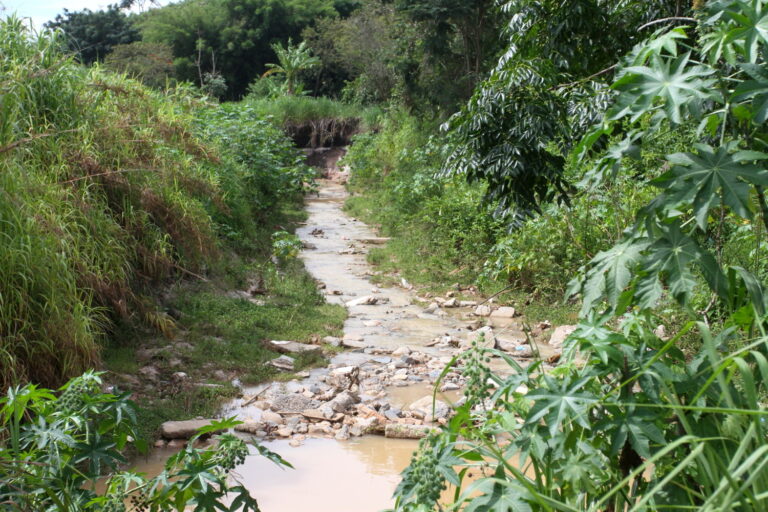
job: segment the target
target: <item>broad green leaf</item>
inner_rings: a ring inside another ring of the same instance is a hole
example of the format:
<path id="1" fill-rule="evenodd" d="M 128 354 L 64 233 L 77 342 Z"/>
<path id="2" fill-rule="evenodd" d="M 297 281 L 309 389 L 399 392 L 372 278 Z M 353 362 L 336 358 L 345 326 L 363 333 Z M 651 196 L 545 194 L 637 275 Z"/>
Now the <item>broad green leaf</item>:
<path id="1" fill-rule="evenodd" d="M 738 2 L 739 10 L 726 10 L 724 15 L 733 22 L 734 28 L 730 29 L 725 42 L 734 43 L 748 61 L 753 63 L 757 61 L 759 53 L 759 46 L 768 43 L 768 11 L 762 1 Z"/>
<path id="2" fill-rule="evenodd" d="M 677 223 L 670 226 L 664 226 L 660 228 L 655 241 L 649 248 L 645 266 L 650 272 L 663 273 L 672 295 L 680 304 L 687 305 L 697 283 L 691 268 L 694 263 L 699 264 L 704 272 L 714 272 L 716 275 L 704 275 L 714 282 L 720 281 L 724 283 L 725 277 L 718 275 L 720 267 L 713 268 L 701 264 L 705 261 L 707 254 L 693 239 L 683 233 Z"/>
<path id="3" fill-rule="evenodd" d="M 565 422 L 570 420 L 575 422 L 586 429 L 591 428 L 587 419 L 587 413 L 589 406 L 598 400 L 594 395 L 581 391 L 590 378 L 584 378 L 572 383 L 565 381 L 561 382 L 549 377 L 544 378 L 545 385 L 528 393 L 527 398 L 535 401 L 526 420 L 526 425 L 534 425 L 543 419 L 548 427 L 551 436 L 555 436 Z"/>
<path id="4" fill-rule="evenodd" d="M 768 186 L 768 171 L 762 166 L 751 163 L 757 160 L 768 159 L 768 154 L 758 152 L 738 150 L 736 142 L 731 142 L 715 148 L 705 144 L 695 144 L 696 153 L 675 153 L 666 158 L 675 165 L 666 173 L 657 179 L 653 183 L 673 193 L 694 192 L 693 205 L 695 218 L 699 227 L 704 231 L 707 227 L 709 210 L 721 204 L 727 206 L 743 218 L 751 219 L 753 215 L 750 200 L 750 184 Z"/>
<path id="5" fill-rule="evenodd" d="M 591 268 L 587 273 L 583 282 L 576 290 L 581 292 L 583 301 L 582 314 L 586 314 L 604 296 L 612 306 L 617 306 L 622 291 L 629 285 L 633 275 L 633 269 L 641 259 L 642 252 L 647 248 L 648 242 L 643 239 L 630 238 L 605 251 L 598 253 L 590 263 Z"/>
<path id="6" fill-rule="evenodd" d="M 678 124 L 682 122 L 682 113 L 692 102 L 716 97 L 713 91 L 714 80 L 708 77 L 714 73 L 714 69 L 701 65 L 690 65 L 690 52 L 675 58 L 652 55 L 647 66 L 633 66 L 626 69 L 624 76 L 614 83 L 613 88 L 621 92 L 614 106 L 607 114 L 608 120 L 616 120 L 629 115 L 633 122 L 637 120 L 644 114 L 656 108 L 656 103 L 661 101 L 664 114 L 671 123 Z"/>

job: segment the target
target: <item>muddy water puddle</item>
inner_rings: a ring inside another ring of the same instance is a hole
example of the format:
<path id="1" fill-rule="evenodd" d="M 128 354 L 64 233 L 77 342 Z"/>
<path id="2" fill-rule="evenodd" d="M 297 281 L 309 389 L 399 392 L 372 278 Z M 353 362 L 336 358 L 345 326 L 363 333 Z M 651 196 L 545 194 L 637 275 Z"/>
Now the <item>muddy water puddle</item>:
<path id="1" fill-rule="evenodd" d="M 400 480 L 399 474 L 409 464 L 411 456 L 417 445 L 414 441 L 395 439 L 373 436 L 367 436 L 347 441 L 338 441 L 327 439 L 307 439 L 302 446 L 295 448 L 289 446 L 287 441 L 275 441 L 261 443 L 266 447 L 276 452 L 293 465 L 294 469 L 280 467 L 253 451 L 243 465 L 238 467 L 236 476 L 257 500 L 262 512 L 296 512 L 300 511 L 325 512 L 375 512 L 389 508 L 393 505 L 392 495 Z M 136 460 L 134 470 L 152 476 L 159 474 L 163 469 L 166 459 L 176 451 L 168 449 L 154 450 L 148 457 Z"/>

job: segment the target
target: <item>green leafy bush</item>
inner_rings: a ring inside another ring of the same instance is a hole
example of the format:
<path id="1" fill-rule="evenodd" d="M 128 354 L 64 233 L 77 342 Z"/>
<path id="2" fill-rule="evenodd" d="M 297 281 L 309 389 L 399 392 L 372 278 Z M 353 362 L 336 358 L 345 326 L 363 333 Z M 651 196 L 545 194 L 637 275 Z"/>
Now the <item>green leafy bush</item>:
<path id="1" fill-rule="evenodd" d="M 664 28 L 622 60 L 613 86 L 612 103 L 601 123 L 576 147 L 573 159 L 583 163 L 592 149 L 599 157 L 588 177 L 598 183 L 636 169 L 626 163 L 662 133 L 673 130 L 695 134 L 696 141 L 682 151 L 664 156 L 662 164 L 641 175 L 658 193 L 635 212 L 635 221 L 612 246 L 596 254 L 573 281 L 569 291 L 582 295 L 581 323 L 565 342 L 564 362 L 551 369 L 539 360 L 524 368 L 503 352 L 475 349 L 458 360 L 471 375 L 482 374 L 484 384 L 461 406 L 447 428 L 421 450 L 439 450 L 441 460 L 464 459 L 457 470 L 441 471 L 439 477 L 459 487 L 452 508 L 471 511 L 509 510 L 630 511 L 694 509 L 704 511 L 761 511 L 768 505 L 768 291 L 753 254 L 738 253 L 744 240 L 759 252 L 768 224 L 768 210 L 763 188 L 768 185 L 765 152 L 768 78 L 765 50 L 768 41 L 757 34 L 767 15 L 765 0 L 710 1 L 697 16 L 695 27 Z M 434 510 L 435 496 L 417 493 L 416 473 L 408 469 L 398 492 L 397 510 Z M 675 302 L 689 320 L 668 337 L 659 330 L 659 305 Z M 486 363 L 491 354 L 503 358 L 511 371 L 507 377 L 491 373 Z M 679 348 L 683 336 L 696 336 L 700 342 L 687 355 Z M 468 483 L 467 469 L 482 467 L 485 476 Z M 616 133 L 621 139 L 607 148 L 597 142 Z M 751 271 L 738 265 L 738 260 L 755 262 Z M 737 254 L 733 261 L 724 258 L 726 246 Z"/>
<path id="2" fill-rule="evenodd" d="M 234 478 L 231 471 L 243 462 L 250 451 L 244 440 L 227 433 L 218 435 L 208 448 L 197 448 L 198 442 L 214 433 L 233 427 L 239 422 L 231 420 L 216 421 L 198 431 L 185 448 L 170 458 L 161 474 L 149 479 L 137 473 L 117 470 L 126 460 L 119 452 L 131 444 L 144 449 L 143 443 L 137 440 L 137 425 L 134 407 L 126 394 L 102 393 L 100 375 L 89 372 L 66 383 L 58 397 L 50 390 L 31 385 L 11 388 L 0 401 L 0 419 L 6 433 L 0 441 L 0 501 L 7 510 L 55 511 L 60 512 L 93 511 L 112 512 L 130 510 L 162 511 L 205 510 L 258 511 L 258 504 Z M 254 444 L 255 451 L 281 465 L 290 466 L 285 460 L 263 447 Z M 104 484 L 95 486 L 99 479 Z"/>

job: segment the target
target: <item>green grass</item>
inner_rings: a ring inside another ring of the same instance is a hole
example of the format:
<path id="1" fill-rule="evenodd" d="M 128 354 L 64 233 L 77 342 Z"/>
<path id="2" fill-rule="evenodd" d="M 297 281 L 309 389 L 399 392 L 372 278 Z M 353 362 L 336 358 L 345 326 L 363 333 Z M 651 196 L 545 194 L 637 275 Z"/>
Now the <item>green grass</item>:
<path id="1" fill-rule="evenodd" d="M 324 97 L 294 96 L 284 96 L 274 99 L 263 98 L 247 100 L 247 103 L 251 106 L 263 117 L 271 116 L 275 122 L 282 126 L 305 123 L 311 121 L 323 119 L 359 119 L 362 125 L 361 129 L 366 130 L 375 129 L 378 125 L 378 118 L 382 113 L 382 109 L 376 106 L 366 107 L 350 104 Z"/>
<path id="2" fill-rule="evenodd" d="M 267 348 L 264 342 L 271 340 L 290 340 L 310 343 L 326 336 L 341 336 L 346 311 L 342 306 L 326 304 L 315 283 L 297 260 L 278 270 L 272 263 L 244 265 L 237 273 L 255 279 L 262 276 L 267 293 L 253 297 L 259 304 L 231 295 L 232 277 L 227 275 L 213 281 L 178 284 L 170 290 L 166 306 L 178 317 L 178 333 L 173 341 L 137 332 L 126 334 L 125 339 L 115 340 L 105 352 L 105 365 L 112 373 L 135 374 L 139 367 L 150 362 L 136 363 L 139 349 L 157 349 L 150 363 L 157 368 L 165 381 L 172 381 L 171 375 L 179 370 L 187 373 L 189 378 L 184 385 L 159 387 L 149 392 L 142 391 L 136 394 L 144 431 L 151 439 L 163 421 L 214 415 L 223 401 L 236 395 L 238 390 L 229 384 L 232 378 L 239 378 L 245 385 L 271 380 L 292 379 L 293 373 L 282 373 L 266 363 L 280 354 Z M 296 356 L 296 371 L 327 364 L 323 353 L 316 352 Z M 199 387 L 196 383 L 206 384 L 213 387 Z"/>

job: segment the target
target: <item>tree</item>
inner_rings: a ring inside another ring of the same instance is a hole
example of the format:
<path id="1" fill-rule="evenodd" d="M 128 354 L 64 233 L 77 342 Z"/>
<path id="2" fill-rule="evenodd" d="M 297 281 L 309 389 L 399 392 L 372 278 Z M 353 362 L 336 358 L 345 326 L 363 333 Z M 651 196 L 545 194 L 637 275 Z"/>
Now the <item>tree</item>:
<path id="1" fill-rule="evenodd" d="M 141 40 L 141 34 L 131 21 L 122 11 L 118 5 L 112 4 L 102 11 L 92 11 L 88 9 L 74 12 L 64 9 L 64 13 L 45 25 L 48 28 L 62 30 L 66 35 L 67 47 L 78 56 L 78 60 L 87 65 L 103 60 L 112 50 L 114 46 L 128 44 Z"/>
<path id="2" fill-rule="evenodd" d="M 283 74 L 285 78 L 286 89 L 287 95 L 293 95 L 297 92 L 301 92 L 302 86 L 298 81 L 300 73 L 304 71 L 309 70 L 320 65 L 320 58 L 311 55 L 311 51 L 303 40 L 299 45 L 294 46 L 290 38 L 286 47 L 281 44 L 270 45 L 277 56 L 279 64 L 271 63 L 267 63 L 266 67 L 270 69 L 261 77 L 265 77 L 276 73 Z"/>
<path id="3" fill-rule="evenodd" d="M 139 79 L 146 85 L 157 88 L 163 88 L 169 79 L 174 77 L 173 57 L 170 48 L 166 45 L 159 43 L 151 43 L 139 41 L 128 44 L 116 45 L 104 60 L 105 67 Z"/>
<path id="4" fill-rule="evenodd" d="M 460 63 L 461 72 L 449 78 L 453 81 L 459 81 L 463 89 L 462 100 L 467 98 L 488 67 L 488 59 L 493 57 L 499 49 L 499 40 L 498 36 L 501 20 L 494 0 L 397 0 L 395 4 L 396 8 L 424 27 L 423 39 L 427 54 L 439 61 L 439 66 L 454 67 L 454 63 Z"/>
<path id="5" fill-rule="evenodd" d="M 488 198 L 499 203 L 497 214 L 515 227 L 537 212 L 541 203 L 557 198 L 568 201 L 568 184 L 564 177 L 564 157 L 590 125 L 599 118 L 607 104 L 608 97 L 604 79 L 610 76 L 616 55 L 626 52 L 640 37 L 639 29 L 648 21 L 657 17 L 675 16 L 678 6 L 677 0 L 627 0 L 620 2 L 604 0 L 570 0 L 566 2 L 543 0 L 511 0 L 502 7 L 511 22 L 506 31 L 509 41 L 508 48 L 487 80 L 481 83 L 464 109 L 447 123 L 456 145 L 443 170 L 443 174 L 462 174 L 471 182 L 488 183 Z"/>

